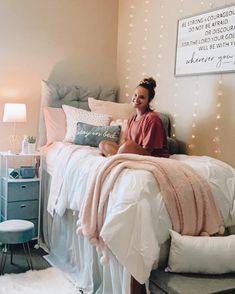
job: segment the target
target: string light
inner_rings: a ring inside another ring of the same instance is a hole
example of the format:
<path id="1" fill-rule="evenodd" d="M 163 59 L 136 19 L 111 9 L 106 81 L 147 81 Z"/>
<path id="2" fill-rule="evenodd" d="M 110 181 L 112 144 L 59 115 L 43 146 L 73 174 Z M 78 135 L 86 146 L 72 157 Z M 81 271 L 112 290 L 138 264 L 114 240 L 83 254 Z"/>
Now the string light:
<path id="1" fill-rule="evenodd" d="M 214 7 L 214 2 L 209 2 L 209 7 L 212 8 Z"/>
<path id="2" fill-rule="evenodd" d="M 159 33 L 158 38 L 159 36 L 159 42 L 158 44 L 156 57 L 157 63 L 156 62 L 157 71 L 155 75 L 157 80 L 157 85 L 158 85 L 156 93 L 156 96 L 161 97 L 160 92 L 161 78 L 160 80 L 161 74 L 160 76 L 162 62 L 163 52 L 164 34 L 164 23 L 163 25 L 164 17 L 164 0 L 162 0 L 160 4 L 160 18 Z M 156 106 L 159 100 L 159 99 L 156 99 L 155 104 Z"/>
<path id="3" fill-rule="evenodd" d="M 174 92 L 173 97 L 174 95 L 174 106 L 173 113 L 174 121 L 172 125 L 172 137 L 176 138 L 176 119 L 178 116 L 178 102 L 179 96 L 178 92 L 179 88 L 179 83 L 175 78 L 174 88 Z M 179 14 L 182 14 L 183 10 L 183 4 L 184 0 L 180 0 Z M 160 27 L 162 29 L 164 28 L 164 24 L 161 24 Z M 162 44 L 160 42 L 159 47 L 160 48 L 162 48 Z"/>
<path id="4" fill-rule="evenodd" d="M 221 100 L 223 95 L 222 86 L 223 81 L 222 80 L 222 75 L 220 75 L 218 82 L 217 101 L 216 105 L 215 122 L 215 126 L 214 128 L 215 134 L 212 140 L 212 141 L 214 144 L 214 153 L 218 158 L 221 153 L 220 142 L 219 130 L 220 132 L 220 122 L 221 116 L 220 109 L 222 105 L 222 104 Z M 208 3 L 211 10 L 214 7 L 215 3 L 216 2 L 212 1 Z M 227 3 L 227 1 L 225 0 L 225 6 Z"/>
<path id="5" fill-rule="evenodd" d="M 141 48 L 144 53 L 143 55 L 142 53 L 142 64 L 143 70 L 142 75 L 143 77 L 146 76 L 146 72 L 145 70 L 147 66 L 148 65 L 146 61 L 147 55 L 145 52 L 146 52 L 148 48 L 147 45 L 148 36 L 149 26 L 149 9 L 148 9 L 150 1 L 148 0 L 146 0 L 144 3 L 145 7 L 144 11 L 143 22 L 144 33 L 143 37 L 142 48 Z"/>
<path id="6" fill-rule="evenodd" d="M 131 4 L 129 8 L 130 8 L 128 28 L 128 37 L 127 46 L 128 46 L 126 62 L 126 71 L 125 82 L 124 87 L 126 92 L 125 93 L 125 97 L 129 98 L 130 97 L 129 88 L 129 84 L 130 76 L 132 68 L 131 65 L 132 47 L 133 43 L 132 40 L 134 24 L 134 14 L 133 12 L 135 8 L 134 4 Z"/>
<path id="7" fill-rule="evenodd" d="M 198 109 L 199 101 L 198 103 L 199 93 L 200 95 L 199 90 L 200 89 L 199 84 L 198 76 L 196 76 L 195 81 L 194 101 L 193 104 L 192 120 L 191 127 L 191 138 L 190 143 L 188 146 L 191 152 L 192 152 L 192 149 L 196 148 L 196 142 L 195 144 L 196 139 L 197 125 L 197 119 Z"/>
<path id="8" fill-rule="evenodd" d="M 179 13 L 182 14 L 183 12 L 183 7 L 182 9 L 184 0 L 180 0 L 180 6 Z"/>
<path id="9" fill-rule="evenodd" d="M 200 95 L 199 91 L 200 89 L 199 80 L 198 76 L 196 76 L 195 81 L 194 101 L 193 104 L 192 121 L 191 128 L 191 138 L 190 143 L 188 146 L 191 152 L 193 151 L 192 149 L 196 148 L 196 143 L 197 135 L 196 137 L 197 129 L 197 122 L 199 102 L 198 100 Z M 200 1 L 200 5 L 202 9 L 204 5 L 204 1 Z M 181 4 L 183 1 L 184 0 L 181 0 Z"/>
<path id="10" fill-rule="evenodd" d="M 222 102 L 223 94 L 222 83 L 223 85 L 222 76 L 221 74 L 218 81 L 217 92 L 217 99 L 215 117 L 215 124 L 214 131 L 215 131 L 213 139 L 214 147 L 214 152 L 217 157 L 221 154 L 221 150 L 220 143 L 221 142 L 220 137 L 220 133 L 219 135 L 220 129 L 221 111 Z"/>

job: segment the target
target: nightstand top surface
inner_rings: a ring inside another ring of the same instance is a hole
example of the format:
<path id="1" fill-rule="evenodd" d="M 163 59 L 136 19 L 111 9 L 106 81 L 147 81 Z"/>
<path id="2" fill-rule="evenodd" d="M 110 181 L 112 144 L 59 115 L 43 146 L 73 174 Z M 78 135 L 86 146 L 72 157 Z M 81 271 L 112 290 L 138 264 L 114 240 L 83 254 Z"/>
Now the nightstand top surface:
<path id="1" fill-rule="evenodd" d="M 31 156 L 39 156 L 42 154 L 39 152 L 35 152 L 30 154 L 16 153 L 12 153 L 7 151 L 3 152 L 5 151 L 1 151 L 0 154 L 0 156 L 11 157 L 25 156 L 25 157 L 29 156 L 33 157 Z"/>

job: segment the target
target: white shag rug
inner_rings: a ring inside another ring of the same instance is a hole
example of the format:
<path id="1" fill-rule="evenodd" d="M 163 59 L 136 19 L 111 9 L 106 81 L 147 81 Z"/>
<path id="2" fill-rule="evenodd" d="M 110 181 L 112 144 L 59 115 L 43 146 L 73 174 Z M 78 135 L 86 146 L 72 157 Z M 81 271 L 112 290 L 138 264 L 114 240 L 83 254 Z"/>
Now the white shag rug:
<path id="1" fill-rule="evenodd" d="M 31 270 L 25 273 L 13 274 L 5 274 L 2 276 L 0 276 L 0 294 L 78 294 L 82 293 L 71 283 L 63 272 L 53 267 L 51 267 L 44 270 L 32 271 Z"/>

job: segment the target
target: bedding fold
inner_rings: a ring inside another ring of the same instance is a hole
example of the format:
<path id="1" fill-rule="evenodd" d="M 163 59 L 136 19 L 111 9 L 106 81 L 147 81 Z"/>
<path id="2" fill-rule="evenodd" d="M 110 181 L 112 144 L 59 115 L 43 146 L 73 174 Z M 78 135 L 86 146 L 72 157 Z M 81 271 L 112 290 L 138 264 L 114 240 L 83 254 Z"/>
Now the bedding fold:
<path id="1" fill-rule="evenodd" d="M 96 170 L 92 170 L 90 173 L 84 200 L 79 216 L 77 232 L 89 238 L 91 242 L 99 247 L 103 250 L 103 262 L 107 262 L 107 254 L 105 245 L 100 235 L 105 219 L 109 195 L 114 186 L 115 182 L 122 170 L 126 168 L 133 169 L 143 169 L 152 172 L 160 187 L 166 208 L 171 220 L 173 230 L 182 234 L 195 236 L 200 235 L 211 235 L 224 232 L 224 223 L 220 212 L 217 208 L 208 182 L 198 174 L 189 166 L 181 162 L 171 159 L 160 158 L 130 154 L 121 154 L 110 157 L 106 162 L 102 162 Z"/>
<path id="2" fill-rule="evenodd" d="M 64 145 L 60 145 L 65 147 L 60 149 L 59 150 L 56 157 L 55 167 L 53 170 L 52 176 L 52 180 L 47 209 L 49 213 L 53 216 L 55 207 L 61 193 L 60 193 L 62 188 L 66 173 L 66 171 L 73 156 L 77 154 L 76 151 L 79 150 L 79 155 L 82 156 L 86 153 L 90 152 L 92 148 L 88 146 L 84 147 L 79 145 L 69 144 Z"/>

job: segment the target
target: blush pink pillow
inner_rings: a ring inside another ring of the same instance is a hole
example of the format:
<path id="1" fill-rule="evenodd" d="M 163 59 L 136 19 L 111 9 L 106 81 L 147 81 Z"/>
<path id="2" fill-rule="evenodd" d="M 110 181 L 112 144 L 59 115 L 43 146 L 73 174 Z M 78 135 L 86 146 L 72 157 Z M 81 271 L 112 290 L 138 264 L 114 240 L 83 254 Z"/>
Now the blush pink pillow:
<path id="1" fill-rule="evenodd" d="M 46 145 L 50 145 L 52 143 L 56 141 L 63 141 L 64 138 L 66 133 L 66 117 L 64 112 L 62 108 L 44 107 L 43 109 L 44 117 L 46 128 L 46 133 L 47 141 Z"/>
<path id="2" fill-rule="evenodd" d="M 109 101 L 97 100 L 89 96 L 88 100 L 88 104 L 91 111 L 101 114 L 106 114 L 112 117 L 112 120 L 123 119 L 121 120 L 127 119 L 134 113 L 134 109 L 132 105 L 127 103 L 117 103 Z"/>

